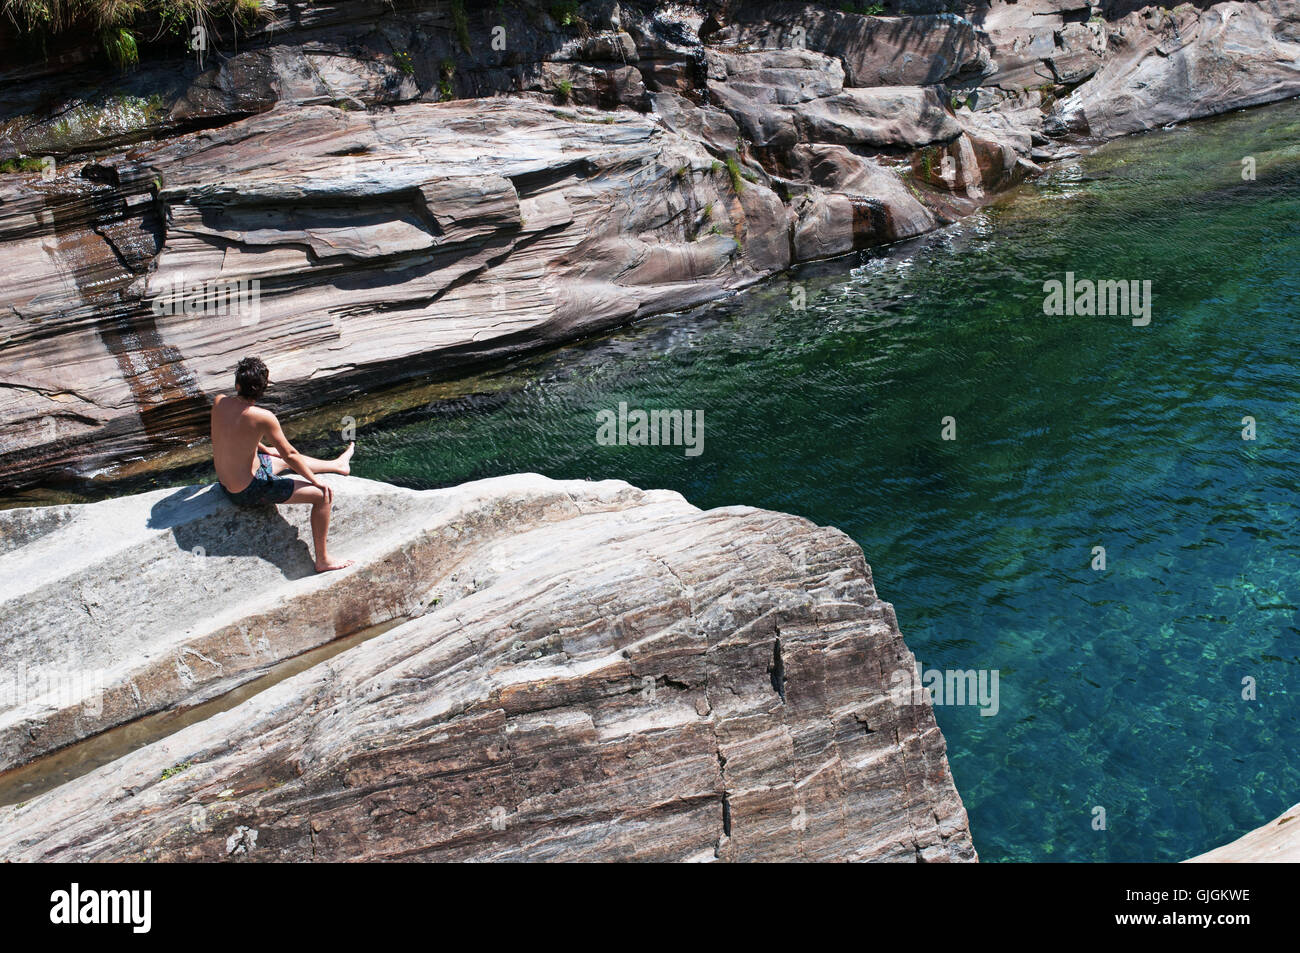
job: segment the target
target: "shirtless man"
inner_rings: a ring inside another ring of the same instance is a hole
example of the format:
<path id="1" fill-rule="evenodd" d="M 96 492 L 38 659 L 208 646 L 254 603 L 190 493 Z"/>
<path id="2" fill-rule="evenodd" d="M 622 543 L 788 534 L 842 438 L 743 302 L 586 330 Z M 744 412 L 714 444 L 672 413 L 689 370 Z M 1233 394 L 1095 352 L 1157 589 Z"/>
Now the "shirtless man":
<path id="1" fill-rule="evenodd" d="M 287 440 L 274 413 L 256 406 L 268 385 L 269 371 L 261 360 L 251 356 L 240 361 L 236 373 L 236 396 L 217 396 L 211 414 L 211 430 L 215 470 L 226 497 L 239 506 L 297 503 L 310 504 L 316 572 L 344 569 L 353 562 L 330 560 L 326 545 L 333 491 L 318 480 L 316 474 L 331 473 L 348 475 L 355 445 L 350 443 L 346 451 L 333 461 L 325 461 L 299 454 Z M 297 477 L 279 476 L 286 470 L 296 471 Z M 264 437 L 272 446 L 263 446 Z"/>

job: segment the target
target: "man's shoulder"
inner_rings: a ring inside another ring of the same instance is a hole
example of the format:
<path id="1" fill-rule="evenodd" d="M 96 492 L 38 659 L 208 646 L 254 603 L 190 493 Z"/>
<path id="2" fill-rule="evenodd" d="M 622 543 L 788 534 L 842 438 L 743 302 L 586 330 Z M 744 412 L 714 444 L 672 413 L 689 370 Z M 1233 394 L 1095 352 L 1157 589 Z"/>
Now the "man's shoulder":
<path id="1" fill-rule="evenodd" d="M 276 416 L 272 411 L 266 408 L 255 405 L 249 408 L 247 412 L 250 418 L 264 425 L 269 425 L 273 423 L 278 423 Z"/>

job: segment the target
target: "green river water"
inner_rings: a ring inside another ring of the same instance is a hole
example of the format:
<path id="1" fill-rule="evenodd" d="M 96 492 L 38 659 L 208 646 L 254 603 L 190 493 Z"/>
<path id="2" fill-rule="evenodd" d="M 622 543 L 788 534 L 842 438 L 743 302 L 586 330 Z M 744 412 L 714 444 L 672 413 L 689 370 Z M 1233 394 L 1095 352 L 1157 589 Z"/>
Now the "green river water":
<path id="1" fill-rule="evenodd" d="M 354 474 L 424 488 L 527 470 L 561 478 L 619 478 L 645 488 L 670 487 L 703 508 L 740 503 L 790 512 L 843 529 L 860 544 L 923 669 L 998 672 L 997 714 L 969 705 L 939 705 L 936 712 L 982 860 L 1176 861 L 1229 841 L 1300 799 L 1300 553 L 1296 540 L 1300 381 L 1293 327 L 1300 300 L 1300 103 L 1292 102 L 1117 141 L 1064 164 L 962 223 L 915 241 L 804 268 L 692 313 L 665 316 L 484 375 L 481 395 L 423 405 L 361 429 Z M 703 411 L 703 453 L 693 457 L 672 446 L 602 446 L 597 441 L 597 415 L 624 402 L 632 408 Z M 1076 278 L 1151 281 L 1151 321 L 1136 327 L 1129 316 L 1044 315 L 1044 281 Z M 953 418 L 956 440 L 943 440 L 943 418 Z M 1243 440 L 1245 417 L 1254 418 L 1256 440 Z M 1255 179 L 1241 176 L 1247 156 L 1254 159 Z M 194 479 L 194 471 L 151 482 Z"/>
<path id="2" fill-rule="evenodd" d="M 1275 816 L 1300 798 L 1300 547 L 1296 543 L 1299 385 L 1294 324 L 1300 300 L 1300 105 L 1293 102 L 1121 140 L 1064 164 L 968 221 L 911 243 L 803 269 L 723 302 L 566 349 L 532 365 L 504 392 L 411 411 L 385 426 L 363 428 L 356 474 L 421 488 L 520 471 L 672 488 L 703 508 L 740 503 L 795 513 L 843 529 L 863 547 L 882 596 L 895 604 L 904 636 L 925 669 L 998 671 L 999 712 L 946 704 L 935 709 L 983 860 L 1178 860 L 1216 846 Z M 597 445 L 597 413 L 619 405 L 704 411 L 704 452 L 692 458 L 681 447 Z M 1150 280 L 1151 322 L 1137 327 L 1128 316 L 1045 316 L 1044 281 L 1076 278 Z M 941 439 L 944 417 L 955 419 L 956 440 Z M 1095 546 L 1105 546 L 1106 569 L 1093 569 Z M 1246 416 L 1255 418 L 1256 440 L 1242 439 Z M 1255 159 L 1255 180 L 1242 176 L 1246 156 Z"/>

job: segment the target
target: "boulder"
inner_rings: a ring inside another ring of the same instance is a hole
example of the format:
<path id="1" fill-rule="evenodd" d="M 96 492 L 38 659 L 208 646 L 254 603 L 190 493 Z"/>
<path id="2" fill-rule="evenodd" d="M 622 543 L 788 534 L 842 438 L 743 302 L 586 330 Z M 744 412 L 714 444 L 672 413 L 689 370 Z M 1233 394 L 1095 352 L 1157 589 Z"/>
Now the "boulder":
<path id="1" fill-rule="evenodd" d="M 307 573 L 303 513 L 236 511 L 211 491 L 193 487 L 71 508 L 4 514 L 4 651 L 34 665 L 68 652 L 106 670 L 106 694 L 133 684 L 142 707 L 187 704 L 304 648 L 387 616 L 406 620 L 215 714 L 0 812 L 0 861 L 681 860 L 808 860 L 968 861 L 977 859 L 929 703 L 910 694 L 916 666 L 857 546 L 841 533 L 789 516 L 741 507 L 700 512 L 675 493 L 520 475 L 422 493 L 335 477 L 336 553 L 359 558 L 355 568 L 318 577 Z M 26 727 L 38 735 L 58 729 L 39 698 L 25 705 Z M 46 622 L 38 639 L 10 610 Z"/>
<path id="2" fill-rule="evenodd" d="M 847 86 L 926 85 L 978 77 L 991 70 L 988 54 L 972 22 L 950 13 L 892 18 L 869 16 L 835 10 L 819 4 L 780 2 L 739 5 L 728 39 L 768 48 L 804 48 L 836 58 L 842 62 Z"/>
<path id="3" fill-rule="evenodd" d="M 801 180 L 813 183 L 815 187 L 795 203 L 796 221 L 793 238 L 796 259 L 803 260 L 831 257 L 860 248 L 880 245 L 912 237 L 936 227 L 935 216 L 908 188 L 903 177 L 894 170 L 884 168 L 872 160 L 854 154 L 842 145 L 803 145 L 791 153 L 796 166 L 791 172 Z"/>
<path id="4" fill-rule="evenodd" d="M 1300 0 L 1276 0 L 1267 4 L 1227 2 L 1200 11 L 1187 3 L 1171 11 L 1153 7 L 1130 13 L 1111 29 L 1112 56 L 1092 77 L 1054 108 L 1054 128 L 1101 137 L 1112 137 L 1272 101 L 1300 94 Z"/>
<path id="5" fill-rule="evenodd" d="M 840 94 L 809 103 L 799 112 L 798 119 L 805 141 L 847 145 L 885 151 L 914 149 L 937 143 L 950 142 L 962 133 L 961 127 L 933 87 L 897 86 L 847 89 Z"/>

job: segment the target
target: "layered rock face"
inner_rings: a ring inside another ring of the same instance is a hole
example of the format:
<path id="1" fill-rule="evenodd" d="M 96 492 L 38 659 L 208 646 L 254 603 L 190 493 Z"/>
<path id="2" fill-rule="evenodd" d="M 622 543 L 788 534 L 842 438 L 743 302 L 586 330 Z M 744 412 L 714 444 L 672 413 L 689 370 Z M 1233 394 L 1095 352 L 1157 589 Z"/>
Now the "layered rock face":
<path id="1" fill-rule="evenodd" d="M 739 507 L 701 512 L 672 492 L 643 492 L 622 483 L 557 482 L 526 474 L 424 493 L 338 477 L 334 551 L 359 559 L 354 569 L 311 576 L 301 512 L 238 513 L 209 489 L 165 491 L 80 507 L 39 508 L 2 514 L 3 651 L 32 671 L 77 657 L 82 671 L 102 670 L 99 698 L 71 697 L 79 716 L 46 697 L 23 699 L 6 714 L 3 752 L 10 765 L 158 707 L 187 704 L 249 678 L 279 658 L 383 619 L 409 619 L 240 703 L 0 814 L 0 860 L 975 860 L 975 855 L 931 708 L 895 691 L 894 672 L 915 670 L 890 606 L 879 600 L 860 550 L 842 534 L 786 515 Z"/>
<path id="2" fill-rule="evenodd" d="M 968 213 L 1061 153 L 1057 137 L 1112 135 L 1300 94 L 1300 0 L 1161 7 L 1073 0 L 995 0 L 952 7 L 941 0 L 891 0 L 877 16 L 806 3 L 589 3 L 327 2 L 304 5 L 266 1 L 236 36 L 211 22 L 205 51 L 185 53 L 178 38 L 146 45 L 139 70 L 123 73 L 102 63 L 101 45 L 74 31 L 34 40 L 0 26 L 0 161 L 30 158 L 0 176 L 0 417 L 0 488 L 95 471 L 202 439 L 206 408 L 240 356 L 255 351 L 271 364 L 277 410 L 290 415 L 372 386 L 493 361 L 722 295 L 797 263 L 907 238 Z"/>

